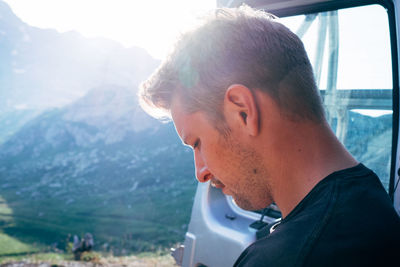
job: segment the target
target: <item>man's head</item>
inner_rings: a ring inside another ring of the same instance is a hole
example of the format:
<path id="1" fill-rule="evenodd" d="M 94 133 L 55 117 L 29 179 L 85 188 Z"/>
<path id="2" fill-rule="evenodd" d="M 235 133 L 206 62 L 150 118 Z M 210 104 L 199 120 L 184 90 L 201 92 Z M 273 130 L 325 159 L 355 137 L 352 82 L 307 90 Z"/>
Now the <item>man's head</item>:
<path id="1" fill-rule="evenodd" d="M 148 110 L 154 108 L 162 110 L 169 116 L 173 97 L 177 95 L 181 96 L 186 112 L 205 111 L 217 128 L 225 121 L 222 112 L 222 101 L 228 87 L 233 84 L 241 84 L 253 90 L 260 90 L 270 95 L 280 106 L 283 112 L 295 119 L 311 119 L 319 122 L 323 116 L 323 110 L 315 83 L 311 66 L 303 45 L 300 39 L 283 25 L 275 21 L 272 16 L 264 12 L 254 10 L 246 6 L 235 9 L 218 9 L 204 20 L 203 24 L 197 28 L 182 35 L 176 44 L 175 49 L 150 78 L 142 84 L 140 94 L 142 106 Z"/>
<path id="2" fill-rule="evenodd" d="M 147 81 L 142 84 L 140 92 L 141 104 L 148 111 L 152 109 L 162 110 L 173 119 L 178 133 L 184 142 L 192 146 L 194 150 L 196 166 L 196 174 L 199 181 L 204 182 L 209 180 L 226 193 L 232 195 L 241 207 L 247 209 L 261 209 L 273 200 L 270 192 L 269 170 L 271 166 L 265 166 L 264 154 L 254 147 L 253 139 L 258 136 L 261 122 L 265 116 L 283 117 L 290 121 L 308 121 L 319 124 L 324 120 L 324 112 L 314 79 L 312 69 L 301 40 L 283 25 L 273 20 L 271 15 L 243 6 L 237 9 L 219 9 L 207 18 L 201 26 L 183 35 L 177 43 L 174 51 Z M 275 135 L 267 136 L 271 146 L 275 146 Z M 230 114 L 239 113 L 238 119 Z M 264 108 L 266 102 L 272 109 Z M 261 99 L 263 95 L 268 96 L 267 100 Z M 278 124 L 272 123 L 271 128 Z M 281 128 L 275 127 L 276 132 Z"/>

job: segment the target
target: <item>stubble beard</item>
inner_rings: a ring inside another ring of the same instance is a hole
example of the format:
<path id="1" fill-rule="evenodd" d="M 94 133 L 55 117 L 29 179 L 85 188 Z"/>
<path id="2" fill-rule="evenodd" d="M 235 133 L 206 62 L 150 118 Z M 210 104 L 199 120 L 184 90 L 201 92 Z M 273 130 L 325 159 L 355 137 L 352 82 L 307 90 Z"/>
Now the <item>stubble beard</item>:
<path id="1" fill-rule="evenodd" d="M 255 150 L 244 146 L 243 144 L 229 136 L 225 141 L 228 148 L 228 153 L 232 153 L 234 159 L 232 163 L 235 165 L 235 180 L 238 181 L 232 188 L 232 196 L 236 204 L 241 208 L 245 210 L 259 210 L 264 208 L 273 203 L 273 199 L 270 185 L 268 172 L 263 163 L 260 156 Z"/>

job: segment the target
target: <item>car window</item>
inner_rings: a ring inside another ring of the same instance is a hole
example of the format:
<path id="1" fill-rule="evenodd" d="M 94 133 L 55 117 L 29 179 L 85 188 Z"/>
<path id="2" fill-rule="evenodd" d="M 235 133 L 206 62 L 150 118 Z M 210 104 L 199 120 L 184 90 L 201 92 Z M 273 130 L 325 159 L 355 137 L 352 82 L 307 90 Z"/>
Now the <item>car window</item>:
<path id="1" fill-rule="evenodd" d="M 302 39 L 313 66 L 317 84 L 320 90 L 329 123 L 339 139 L 353 155 L 356 159 L 376 172 L 380 178 L 387 191 L 389 187 L 391 156 L 392 132 L 392 67 L 388 18 L 386 10 L 381 5 L 372 5 L 325 12 L 283 18 L 279 19 Z"/>

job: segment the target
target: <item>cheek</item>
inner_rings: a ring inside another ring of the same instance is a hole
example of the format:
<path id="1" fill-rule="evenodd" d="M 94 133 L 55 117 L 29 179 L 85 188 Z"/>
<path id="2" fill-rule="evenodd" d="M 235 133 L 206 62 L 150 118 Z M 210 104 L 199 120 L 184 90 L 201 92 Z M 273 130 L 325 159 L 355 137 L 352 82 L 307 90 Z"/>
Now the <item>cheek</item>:
<path id="1" fill-rule="evenodd" d="M 236 157 L 235 157 L 233 152 L 229 150 L 218 150 L 214 155 L 212 163 L 210 161 L 210 168 L 214 170 L 216 177 L 222 181 L 225 185 L 232 186 L 238 182 L 238 176 L 241 176 L 241 161 Z"/>
<path id="2" fill-rule="evenodd" d="M 203 163 L 214 176 L 218 179 L 221 179 L 218 177 L 224 176 L 225 171 L 223 171 L 227 169 L 226 164 L 224 160 L 225 156 L 221 152 L 216 149 L 215 145 L 211 145 L 213 146 L 207 146 L 207 149 L 204 145 L 199 153 L 198 151 L 198 157 L 203 160 Z"/>
<path id="3" fill-rule="evenodd" d="M 229 140 L 223 139 L 223 137 L 217 134 L 203 143 L 201 147 L 200 153 L 205 165 L 206 165 L 211 173 L 218 179 L 225 184 L 230 184 L 233 182 L 230 180 L 236 180 L 234 177 L 238 175 L 238 171 L 240 168 L 241 161 L 240 158 L 240 153 L 237 153 L 235 146 L 235 142 Z"/>

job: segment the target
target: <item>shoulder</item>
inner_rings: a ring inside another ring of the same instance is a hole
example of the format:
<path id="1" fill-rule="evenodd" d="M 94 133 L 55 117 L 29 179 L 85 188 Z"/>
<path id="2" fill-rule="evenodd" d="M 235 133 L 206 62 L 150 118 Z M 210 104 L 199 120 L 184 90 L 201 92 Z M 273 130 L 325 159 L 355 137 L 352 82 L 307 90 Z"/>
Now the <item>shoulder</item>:
<path id="1" fill-rule="evenodd" d="M 321 220 L 326 214 L 332 200 L 333 193 L 337 189 L 336 182 L 331 179 L 320 184 L 311 191 L 280 224 L 273 233 L 264 238 L 257 241 L 247 248 L 241 255 L 236 262 L 235 266 L 294 266 L 296 262 L 300 261 L 303 255 L 303 251 L 316 229 L 320 228 Z"/>
<path id="2" fill-rule="evenodd" d="M 307 257 L 307 266 L 317 266 L 324 262 L 323 266 L 379 266 L 379 263 L 389 260 L 395 256 L 394 250 L 398 251 L 400 247 L 400 220 L 394 208 L 388 195 L 376 174 L 361 164 L 352 170 L 346 170 L 340 173 L 338 183 L 338 193 L 331 213 L 328 219 L 324 225 L 318 238 L 309 251 L 309 257 Z"/>
<path id="3" fill-rule="evenodd" d="M 388 251 L 388 244 L 397 248 L 400 241 L 399 235 L 400 229 L 399 218 L 393 208 L 386 192 L 381 185 L 378 177 L 370 170 L 361 164 L 355 167 L 331 174 L 318 184 L 296 207 L 283 221 L 272 234 L 263 239 L 257 241 L 245 250 L 236 262 L 235 266 L 301 266 L 305 264 L 309 266 L 349 266 L 345 260 L 352 258 L 348 255 L 356 255 L 352 259 L 355 265 L 366 260 L 378 260 L 383 258 L 375 256 L 378 252 L 384 256 L 383 250 Z M 371 255 L 365 255 L 364 251 Z M 379 216 L 370 216 L 374 214 Z"/>

